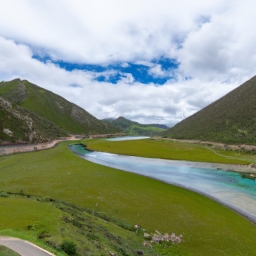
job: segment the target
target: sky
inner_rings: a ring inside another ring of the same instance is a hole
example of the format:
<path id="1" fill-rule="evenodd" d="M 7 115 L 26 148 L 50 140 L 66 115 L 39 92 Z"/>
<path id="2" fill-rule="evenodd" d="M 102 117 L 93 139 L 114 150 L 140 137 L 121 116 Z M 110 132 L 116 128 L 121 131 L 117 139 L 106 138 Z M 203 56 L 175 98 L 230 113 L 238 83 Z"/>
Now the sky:
<path id="1" fill-rule="evenodd" d="M 255 29 L 256 19 L 256 1 L 248 0 L 178 0 L 45 0 L 41 1 L 27 0 L 0 0 L 0 81 L 8 81 L 16 78 L 25 79 L 39 86 L 49 90 L 80 106 L 99 119 L 123 117 L 142 123 L 159 123 L 171 126 L 198 111 L 226 94 L 252 77 L 256 74 L 256 33 Z"/>

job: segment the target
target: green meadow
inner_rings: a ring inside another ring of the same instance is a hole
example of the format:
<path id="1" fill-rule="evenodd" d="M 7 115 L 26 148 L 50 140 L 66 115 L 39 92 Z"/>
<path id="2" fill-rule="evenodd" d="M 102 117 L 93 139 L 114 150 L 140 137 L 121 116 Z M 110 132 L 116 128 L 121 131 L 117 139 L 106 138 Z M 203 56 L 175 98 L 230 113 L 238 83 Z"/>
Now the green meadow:
<path id="1" fill-rule="evenodd" d="M 143 251 L 144 255 L 256 255 L 254 239 L 256 235 L 256 226 L 241 216 L 220 204 L 199 194 L 155 180 L 138 175 L 98 165 L 84 160 L 68 150 L 68 144 L 73 142 L 63 142 L 53 149 L 35 152 L 0 157 L 0 213 L 0 235 L 10 235 L 30 240 L 59 255 L 65 255 L 65 245 L 76 245 L 76 251 L 67 255 L 109 255 L 113 252 L 117 255 L 138 255 L 138 251 Z M 185 158 L 194 154 L 194 160 L 222 162 L 229 161 L 233 163 L 245 163 L 249 161 L 250 155 L 237 156 L 218 152 L 218 154 L 198 150 L 196 154 L 192 148 L 190 153 L 184 152 L 184 148 L 177 149 L 178 146 L 170 142 L 149 140 L 122 144 L 121 142 L 108 142 L 97 140 L 84 142 L 91 148 L 99 148 L 103 151 L 122 153 L 132 150 L 135 155 L 163 158 L 168 158 L 177 151 L 174 160 L 181 153 Z M 142 231 L 137 232 L 133 227 L 137 223 L 149 233 L 157 230 L 163 233 L 174 233 L 183 235 L 183 242 L 176 245 L 155 245 L 151 248 L 147 248 L 142 245 L 144 240 Z"/>
<path id="2" fill-rule="evenodd" d="M 211 147 L 198 144 L 193 144 L 163 139 L 145 139 L 143 140 L 113 141 L 103 140 L 85 140 L 84 143 L 92 150 L 107 152 L 118 154 L 156 158 L 176 160 L 182 160 L 202 162 L 220 163 L 233 164 L 246 164 L 251 163 L 256 161 L 256 159 L 254 155 L 241 152 L 215 149 Z"/>
<path id="3" fill-rule="evenodd" d="M 0 244 L 0 256 L 19 256 L 21 255 L 4 246 L 1 246 Z"/>

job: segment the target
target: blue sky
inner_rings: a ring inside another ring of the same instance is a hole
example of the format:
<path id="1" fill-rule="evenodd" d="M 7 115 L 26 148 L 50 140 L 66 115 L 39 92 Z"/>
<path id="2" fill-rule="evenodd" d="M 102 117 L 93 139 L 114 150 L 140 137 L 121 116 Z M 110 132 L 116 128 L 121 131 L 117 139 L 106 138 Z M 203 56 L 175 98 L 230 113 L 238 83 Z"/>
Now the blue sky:
<path id="1" fill-rule="evenodd" d="M 48 56 L 33 55 L 33 58 L 41 62 L 45 63 L 49 62 L 53 63 L 62 69 L 71 72 L 75 70 L 79 70 L 87 72 L 93 72 L 98 75 L 96 75 L 95 80 L 101 82 L 109 82 L 113 84 L 117 84 L 121 79 L 130 75 L 134 78 L 134 81 L 139 83 L 148 84 L 152 83 L 156 85 L 156 86 L 160 86 L 164 84 L 169 80 L 175 81 L 175 71 L 178 69 L 179 65 L 178 61 L 175 59 L 171 59 L 162 57 L 153 60 L 149 63 L 145 64 L 141 63 L 129 63 L 131 62 L 112 64 L 110 65 L 82 64 L 67 62 L 58 60 L 58 61 L 52 59 Z M 150 68 L 154 65 L 160 65 L 163 72 L 162 75 L 155 74 L 150 72 Z M 110 74 L 107 72 L 109 71 L 113 72 Z"/>
<path id="2" fill-rule="evenodd" d="M 18 77 L 29 81 L 56 93 L 80 106 L 98 118 L 116 118 L 120 116 L 142 123 L 159 123 L 172 125 L 193 114 L 224 95 L 255 75 L 256 57 L 256 34 L 254 30 L 256 1 L 248 0 L 246 6 L 242 0 L 225 1 L 217 0 L 201 1 L 177 0 L 103 0 L 73 0 L 46 0 L 42 1 L 26 0 L 0 1 L 0 80 L 10 80 Z"/>

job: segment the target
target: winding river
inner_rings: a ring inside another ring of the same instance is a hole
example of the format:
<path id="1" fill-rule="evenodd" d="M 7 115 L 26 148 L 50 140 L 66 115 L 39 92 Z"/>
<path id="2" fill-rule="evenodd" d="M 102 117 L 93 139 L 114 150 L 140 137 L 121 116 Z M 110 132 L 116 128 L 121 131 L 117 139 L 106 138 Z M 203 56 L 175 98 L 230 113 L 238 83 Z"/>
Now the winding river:
<path id="1" fill-rule="evenodd" d="M 198 163 L 182 161 L 167 160 L 146 158 L 120 155 L 93 151 L 88 151 L 80 144 L 70 145 L 70 150 L 81 157 L 92 162 L 114 168 L 139 174 L 161 180 L 168 183 L 179 186 L 198 192 L 214 199 L 245 216 L 256 223 L 256 184 L 254 179 L 243 178 L 241 174 L 236 172 L 220 170 L 204 163 Z"/>

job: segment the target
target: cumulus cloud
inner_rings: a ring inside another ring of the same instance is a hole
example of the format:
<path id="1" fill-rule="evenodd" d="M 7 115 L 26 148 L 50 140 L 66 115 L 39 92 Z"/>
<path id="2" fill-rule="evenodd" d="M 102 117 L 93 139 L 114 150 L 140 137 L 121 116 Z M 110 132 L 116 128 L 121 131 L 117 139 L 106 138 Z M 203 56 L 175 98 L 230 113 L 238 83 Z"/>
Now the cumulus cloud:
<path id="1" fill-rule="evenodd" d="M 207 1 L 169 0 L 107 0 L 103 1 L 97 0 L 54 0 L 35 1 L 31 0 L 15 0 L 0 2 L 0 80 L 8 80 L 19 77 L 28 80 L 54 92 L 81 106 L 98 118 L 115 117 L 122 116 L 145 123 L 159 123 L 173 124 L 194 113 L 230 91 L 255 74 L 256 56 L 254 24 L 256 20 L 255 12 L 256 2 L 249 0 L 245 3 L 241 0 L 228 1 L 214 0 Z M 160 86 L 153 83 L 144 84 L 137 81 L 133 74 L 110 69 L 100 72 L 76 69 L 68 71 L 58 65 L 58 60 L 66 62 L 109 66 L 110 65 L 119 65 L 123 68 L 128 68 L 133 64 L 142 65 L 148 68 L 148 74 L 158 78 L 169 77 L 170 79 Z M 180 65 L 174 69 L 163 68 L 162 64 L 155 61 L 163 58 L 175 59 Z M 33 57 L 36 55 L 50 58 L 45 62 L 41 62 Z M 118 74 L 121 78 L 114 84 L 109 81 Z M 100 76 L 106 77 L 103 82 L 98 81 Z"/>
<path id="2" fill-rule="evenodd" d="M 240 82 L 251 76 L 255 75 L 255 71 L 251 67 L 256 65 L 256 50 L 254 46 L 256 35 L 253 31 L 252 26 L 255 22 L 256 18 L 252 10 L 256 7 L 256 3 L 252 1 L 248 1 L 246 7 L 243 2 L 237 0 L 232 3 L 229 8 L 223 8 L 222 12 L 212 16 L 210 22 L 205 23 L 197 30 L 191 31 L 178 54 L 182 69 L 185 73 L 195 77 L 199 77 L 204 80 L 216 80 L 223 81 L 228 80 L 233 82 L 238 80 Z"/>
<path id="3" fill-rule="evenodd" d="M 171 43 L 177 35 L 186 34 L 196 25 L 195 22 L 199 12 L 208 12 L 218 6 L 218 1 L 213 1 L 207 4 L 201 1 L 194 1 L 192 6 L 185 0 L 179 2 L 166 0 L 151 1 L 143 0 L 139 2 L 135 0 L 113 0 L 103 1 L 97 0 L 93 1 L 75 0 L 71 2 L 66 0 L 58 0 L 54 1 L 48 0 L 37 2 L 30 0 L 14 0 L 11 2 L 7 1 L 1 4 L 0 14 L 1 18 L 0 31 L 1 35 L 7 38 L 12 38 L 19 42 L 32 45 L 35 50 L 42 54 L 48 54 L 55 58 L 78 62 L 102 63 L 124 61 L 149 60 L 162 54 L 167 54 L 171 55 L 175 48 Z M 187 5 L 187 9 L 183 7 Z"/>

